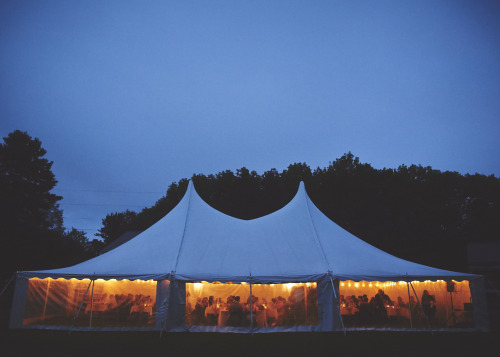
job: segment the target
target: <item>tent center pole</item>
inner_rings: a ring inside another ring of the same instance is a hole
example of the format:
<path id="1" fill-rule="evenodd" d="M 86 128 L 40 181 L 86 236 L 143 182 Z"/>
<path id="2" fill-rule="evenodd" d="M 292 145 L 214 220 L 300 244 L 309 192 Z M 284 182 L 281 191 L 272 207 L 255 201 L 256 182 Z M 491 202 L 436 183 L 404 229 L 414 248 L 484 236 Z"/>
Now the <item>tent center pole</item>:
<path id="1" fill-rule="evenodd" d="M 71 331 L 74 326 L 75 323 L 78 316 L 80 312 L 86 297 L 91 284 L 92 284 L 92 280 L 91 280 L 86 290 L 81 303 L 74 318 L 73 317 L 73 321 L 68 333 L 69 334 L 71 334 Z"/>
<path id="2" fill-rule="evenodd" d="M 95 281 L 93 280 L 90 282 L 92 283 L 91 300 L 90 318 L 89 322 L 89 326 L 91 329 L 92 325 L 93 309 L 93 301 L 94 291 Z"/>
<path id="3" fill-rule="evenodd" d="M 407 287 L 409 303 L 409 309 L 410 323 L 410 327 L 413 328 L 412 317 L 412 309 L 411 300 L 409 283 L 407 281 Z"/>
<path id="4" fill-rule="evenodd" d="M 250 326 L 252 337 L 253 335 L 253 304 L 252 287 L 252 283 L 250 280 Z"/>
<path id="5" fill-rule="evenodd" d="M 46 320 L 45 319 L 46 314 L 46 310 L 48 298 L 48 296 L 50 288 L 51 278 L 48 278 L 48 280 L 46 292 L 45 296 L 44 305 L 42 316 L 42 321 Z"/>
<path id="6" fill-rule="evenodd" d="M 411 282 L 409 283 L 412 288 L 413 291 L 419 305 L 422 313 L 427 323 L 428 327 L 431 332 L 432 335 L 433 333 L 432 328 L 430 324 L 430 320 L 429 320 L 427 315 L 426 315 L 422 305 Z"/>

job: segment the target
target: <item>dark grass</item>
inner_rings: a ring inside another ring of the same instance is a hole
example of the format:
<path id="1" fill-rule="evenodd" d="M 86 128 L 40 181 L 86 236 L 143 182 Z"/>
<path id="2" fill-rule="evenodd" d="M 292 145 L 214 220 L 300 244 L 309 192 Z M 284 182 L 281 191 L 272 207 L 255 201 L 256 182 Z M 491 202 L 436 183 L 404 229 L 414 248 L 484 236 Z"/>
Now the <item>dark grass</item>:
<path id="1" fill-rule="evenodd" d="M 1 356 L 33 356 L 41 354 L 49 356 L 210 356 L 326 356 L 417 356 L 421 357 L 436 356 L 500 356 L 500 333 L 475 333 L 455 332 L 451 333 L 405 332 L 348 332 L 345 336 L 341 333 L 295 333 L 245 334 L 187 333 L 169 333 L 160 338 L 159 332 L 77 332 L 37 330 L 1 330 Z"/>

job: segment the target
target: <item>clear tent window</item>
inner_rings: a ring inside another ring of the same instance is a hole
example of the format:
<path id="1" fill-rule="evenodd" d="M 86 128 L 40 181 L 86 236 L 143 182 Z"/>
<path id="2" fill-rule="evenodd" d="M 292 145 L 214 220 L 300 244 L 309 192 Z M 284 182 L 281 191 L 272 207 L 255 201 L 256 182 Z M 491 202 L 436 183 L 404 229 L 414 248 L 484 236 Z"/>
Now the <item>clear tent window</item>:
<path id="1" fill-rule="evenodd" d="M 187 326 L 250 327 L 272 327 L 318 325 L 318 303 L 317 286 L 316 282 L 306 283 L 271 284 L 254 284 L 240 283 L 215 283 L 201 282 L 199 283 L 186 283 L 186 301 L 185 322 Z"/>

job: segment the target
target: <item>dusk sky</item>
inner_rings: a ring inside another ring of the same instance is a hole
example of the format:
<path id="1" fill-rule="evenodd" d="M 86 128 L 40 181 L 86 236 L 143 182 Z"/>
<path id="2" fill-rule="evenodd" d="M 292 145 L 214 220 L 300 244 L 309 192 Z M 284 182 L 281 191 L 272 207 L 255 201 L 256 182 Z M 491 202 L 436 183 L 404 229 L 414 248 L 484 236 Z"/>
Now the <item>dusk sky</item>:
<path id="1" fill-rule="evenodd" d="M 246 167 L 260 174 L 274 167 L 279 171 L 298 161 L 321 169 L 348 151 L 378 169 L 418 164 L 444 170 L 500 176 L 500 1 L 398 1 L 270 1 L 36 1 L 0 0 L 0 134 L 2 138 L 18 128 L 41 140 L 59 183 L 53 192 L 63 196 L 64 225 L 86 231 L 92 239 L 106 214 L 128 209 L 137 211 L 154 204 L 165 193 L 169 184 L 197 173 L 210 174 Z"/>

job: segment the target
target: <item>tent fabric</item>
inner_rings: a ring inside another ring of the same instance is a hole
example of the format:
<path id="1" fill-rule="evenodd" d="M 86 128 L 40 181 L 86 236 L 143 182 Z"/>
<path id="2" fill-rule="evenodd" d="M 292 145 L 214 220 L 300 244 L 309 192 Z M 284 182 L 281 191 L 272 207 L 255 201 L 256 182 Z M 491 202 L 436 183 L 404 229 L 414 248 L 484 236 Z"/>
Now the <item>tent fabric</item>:
<path id="1" fill-rule="evenodd" d="M 377 281 L 450 280 L 469 281 L 477 314 L 476 327 L 483 330 L 487 329 L 487 320 L 481 276 L 438 269 L 400 259 L 376 248 L 351 234 L 326 217 L 311 201 L 302 182 L 295 197 L 284 207 L 268 215 L 253 220 L 243 220 L 221 213 L 201 200 L 191 181 L 184 196 L 174 209 L 152 226 L 132 239 L 101 255 L 76 265 L 60 269 L 18 272 L 16 281 L 15 298 L 12 309 L 10 326 L 14 328 L 24 327 L 65 329 L 65 326 L 25 325 L 24 321 L 27 302 L 28 280 L 32 278 L 96 279 L 156 280 L 156 315 L 153 327 L 91 327 L 106 330 L 151 329 L 171 331 L 240 332 L 331 331 L 344 329 L 339 304 L 339 281 Z M 203 281 L 227 283 L 274 284 L 304 283 L 308 282 L 317 284 L 317 294 L 318 324 L 274 327 L 186 326 L 186 285 Z M 47 285 L 46 293 L 38 293 L 37 298 L 52 296 Z M 75 329 L 89 329 L 82 327 L 75 326 Z"/>
<path id="2" fill-rule="evenodd" d="M 174 277 L 182 281 L 202 281 L 271 283 L 309 281 L 318 281 L 325 273 L 338 280 L 354 280 L 405 281 L 426 279 L 461 280 L 479 279 L 479 275 L 460 273 L 434 268 L 397 258 L 372 246 L 351 234 L 326 217 L 311 201 L 302 182 L 295 197 L 283 208 L 268 215 L 252 220 L 238 219 L 219 212 L 202 200 L 190 182 L 183 198 L 177 206 L 155 224 L 129 241 L 106 253 L 77 265 L 60 269 L 19 272 L 22 277 L 83 278 L 148 279 L 160 280 Z"/>

